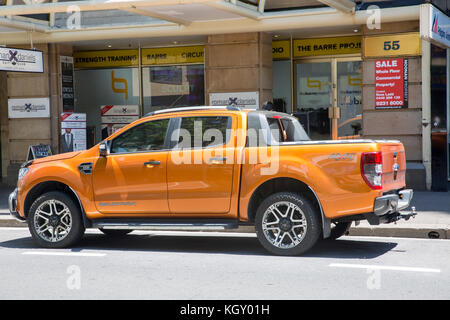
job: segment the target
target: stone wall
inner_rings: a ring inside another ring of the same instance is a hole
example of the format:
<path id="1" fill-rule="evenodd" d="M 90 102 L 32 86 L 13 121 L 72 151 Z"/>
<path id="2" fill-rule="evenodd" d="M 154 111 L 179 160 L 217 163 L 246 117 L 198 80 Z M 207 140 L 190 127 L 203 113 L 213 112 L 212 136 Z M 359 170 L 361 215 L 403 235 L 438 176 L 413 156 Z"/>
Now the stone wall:
<path id="1" fill-rule="evenodd" d="M 240 92 L 259 91 L 260 107 L 264 101 L 272 100 L 272 39 L 270 35 L 263 33 L 241 33 L 239 34 L 213 35 L 208 37 L 205 49 L 205 54 L 206 100 L 209 105 L 209 93 L 232 92 Z"/>

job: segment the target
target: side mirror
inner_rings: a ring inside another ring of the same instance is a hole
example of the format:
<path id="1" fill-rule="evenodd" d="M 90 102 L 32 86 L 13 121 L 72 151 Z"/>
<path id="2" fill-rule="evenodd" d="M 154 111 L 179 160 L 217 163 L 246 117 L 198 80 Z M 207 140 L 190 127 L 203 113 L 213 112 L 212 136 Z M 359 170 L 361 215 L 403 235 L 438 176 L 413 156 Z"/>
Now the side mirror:
<path id="1" fill-rule="evenodd" d="M 107 141 L 104 141 L 100 143 L 99 148 L 99 153 L 100 157 L 107 157 L 108 153 L 108 146 Z"/>

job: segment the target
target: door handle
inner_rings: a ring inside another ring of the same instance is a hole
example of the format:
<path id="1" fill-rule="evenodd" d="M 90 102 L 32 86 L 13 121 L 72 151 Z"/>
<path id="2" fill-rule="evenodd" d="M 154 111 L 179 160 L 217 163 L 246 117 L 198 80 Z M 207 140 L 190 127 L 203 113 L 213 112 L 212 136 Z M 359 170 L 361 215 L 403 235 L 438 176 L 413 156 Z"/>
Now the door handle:
<path id="1" fill-rule="evenodd" d="M 212 163 L 216 164 L 218 163 L 222 163 L 226 161 L 228 159 L 225 157 L 213 157 L 209 159 L 209 162 Z"/>
<path id="2" fill-rule="evenodd" d="M 149 166 L 160 165 L 160 161 L 155 161 L 151 160 L 153 161 L 144 162 L 145 167 L 146 166 Z"/>

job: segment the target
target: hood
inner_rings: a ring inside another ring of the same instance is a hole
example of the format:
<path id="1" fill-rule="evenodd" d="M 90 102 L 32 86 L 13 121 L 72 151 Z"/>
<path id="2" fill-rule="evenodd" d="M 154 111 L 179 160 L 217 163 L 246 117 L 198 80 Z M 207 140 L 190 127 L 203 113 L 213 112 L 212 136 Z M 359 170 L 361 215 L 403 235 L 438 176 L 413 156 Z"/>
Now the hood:
<path id="1" fill-rule="evenodd" d="M 33 164 L 38 164 L 53 161 L 63 160 L 73 158 L 81 153 L 81 151 L 77 151 L 73 152 L 64 153 L 56 155 L 55 155 L 37 159 L 36 158 L 33 162 Z"/>

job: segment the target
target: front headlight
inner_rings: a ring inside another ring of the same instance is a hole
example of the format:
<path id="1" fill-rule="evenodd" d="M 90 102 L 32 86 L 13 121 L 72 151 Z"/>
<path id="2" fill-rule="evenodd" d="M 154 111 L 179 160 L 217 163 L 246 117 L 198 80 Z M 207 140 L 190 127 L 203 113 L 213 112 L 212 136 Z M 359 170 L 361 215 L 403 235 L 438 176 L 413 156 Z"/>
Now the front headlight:
<path id="1" fill-rule="evenodd" d="M 20 180 L 28 173 L 29 169 L 27 168 L 20 168 L 18 176 L 18 180 Z"/>

